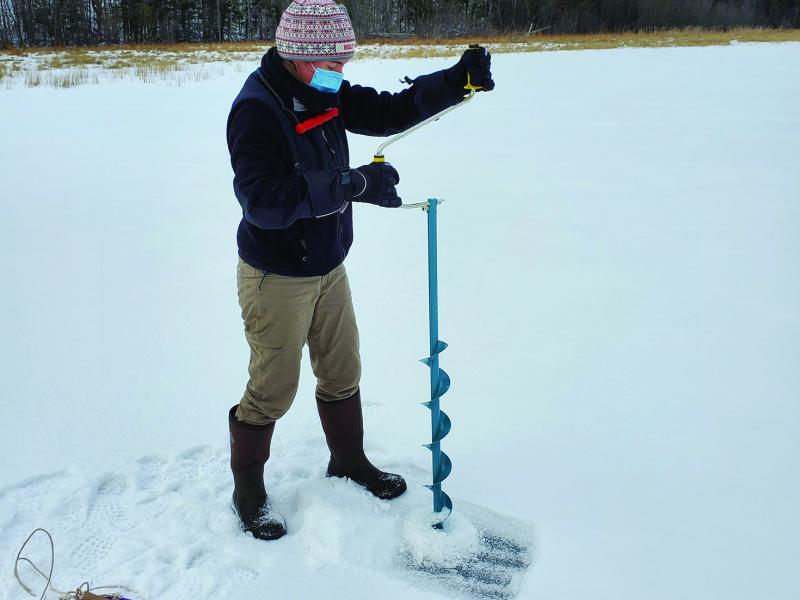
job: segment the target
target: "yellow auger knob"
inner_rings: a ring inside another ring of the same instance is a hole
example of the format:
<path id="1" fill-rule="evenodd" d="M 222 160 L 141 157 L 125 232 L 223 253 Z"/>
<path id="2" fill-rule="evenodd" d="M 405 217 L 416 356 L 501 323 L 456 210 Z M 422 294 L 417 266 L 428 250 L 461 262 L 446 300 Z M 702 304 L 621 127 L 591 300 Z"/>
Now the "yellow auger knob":
<path id="1" fill-rule="evenodd" d="M 482 86 L 479 86 L 471 84 L 469 72 L 467 72 L 467 82 L 465 86 L 464 85 L 464 89 L 469 90 L 477 90 L 482 89 Z"/>

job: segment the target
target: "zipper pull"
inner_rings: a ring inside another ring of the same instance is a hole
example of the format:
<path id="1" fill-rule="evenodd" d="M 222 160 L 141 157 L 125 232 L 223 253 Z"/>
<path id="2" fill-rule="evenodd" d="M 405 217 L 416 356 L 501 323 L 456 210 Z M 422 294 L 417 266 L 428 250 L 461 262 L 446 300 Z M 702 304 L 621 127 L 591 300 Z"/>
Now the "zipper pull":
<path id="1" fill-rule="evenodd" d="M 321 130 L 322 136 L 330 152 L 335 155 L 336 153 L 334 149 L 331 146 L 325 134 L 324 130 Z"/>

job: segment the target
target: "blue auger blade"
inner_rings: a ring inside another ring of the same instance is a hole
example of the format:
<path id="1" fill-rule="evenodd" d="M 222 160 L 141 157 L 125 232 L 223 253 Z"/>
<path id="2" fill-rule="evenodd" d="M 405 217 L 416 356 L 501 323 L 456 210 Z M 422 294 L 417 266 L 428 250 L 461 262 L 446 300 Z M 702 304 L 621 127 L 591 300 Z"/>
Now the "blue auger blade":
<path id="1" fill-rule="evenodd" d="M 434 492 L 438 492 L 441 496 L 443 508 L 449 510 L 447 511 L 452 511 L 453 505 L 451 498 L 443 491 L 442 491 L 435 485 L 424 485 L 424 487 Z"/>
<path id="2" fill-rule="evenodd" d="M 448 517 L 450 512 L 452 512 L 453 506 L 453 504 L 451 498 L 443 491 L 441 493 L 443 505 L 445 509 L 447 509 L 448 513 Z"/>
<path id="3" fill-rule="evenodd" d="M 431 366 L 432 359 L 440 354 L 449 346 L 446 342 L 437 339 L 435 351 L 428 357 L 419 360 L 428 366 Z"/>
<path id="4" fill-rule="evenodd" d="M 439 413 L 439 419 L 436 424 L 432 438 L 432 442 L 429 444 L 424 444 L 422 445 L 432 451 L 434 444 L 441 441 L 449 434 L 452 425 L 449 417 L 445 412 L 440 410 Z M 423 403 L 427 405 L 431 403 Z"/>
<path id="5" fill-rule="evenodd" d="M 434 494 L 438 493 L 440 495 L 442 506 L 442 510 L 439 512 L 434 514 L 440 517 L 434 525 L 435 528 L 441 528 L 441 526 L 450 515 L 453 509 L 453 504 L 451 498 L 443 491 L 436 486 L 430 485 L 426 485 L 425 487 L 431 490 Z"/>
<path id="6" fill-rule="evenodd" d="M 439 484 L 447 478 L 451 472 L 452 468 L 452 463 L 448 455 L 439 449 L 439 455 L 440 457 L 439 462 L 433 474 L 433 484 Z M 433 452 L 434 450 L 434 444 L 424 444 L 424 446 Z"/>
<path id="7" fill-rule="evenodd" d="M 439 398 L 446 394 L 450 387 L 451 383 L 450 377 L 444 369 L 439 369 L 439 372 L 431 392 L 431 400 L 434 400 Z M 431 401 L 421 403 L 423 405 L 431 409 Z"/>
<path id="8" fill-rule="evenodd" d="M 452 469 L 452 463 L 448 455 L 442 451 L 440 455 L 441 456 L 440 461 L 436 470 L 433 474 L 433 483 L 436 484 L 443 482 L 449 475 Z"/>
<path id="9" fill-rule="evenodd" d="M 432 392 L 432 399 L 438 398 L 444 395 L 449 390 L 451 383 L 450 377 L 444 369 L 439 369 L 438 377 L 435 382 L 435 386 Z"/>
<path id="10" fill-rule="evenodd" d="M 449 416 L 445 412 L 440 410 L 440 416 L 438 424 L 437 424 L 433 438 L 432 442 L 438 442 L 448 435 L 450 431 L 451 427 L 451 422 Z"/>

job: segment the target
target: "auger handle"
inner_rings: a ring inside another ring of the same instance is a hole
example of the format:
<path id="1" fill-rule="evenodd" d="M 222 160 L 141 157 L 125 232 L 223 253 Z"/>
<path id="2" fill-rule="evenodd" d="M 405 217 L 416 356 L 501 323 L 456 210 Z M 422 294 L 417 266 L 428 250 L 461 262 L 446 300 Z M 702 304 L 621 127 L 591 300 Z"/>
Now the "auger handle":
<path id="1" fill-rule="evenodd" d="M 373 163 L 382 163 L 386 162 L 384 154 L 385 148 L 397 141 L 416 131 L 422 127 L 432 122 L 437 120 L 446 114 L 462 106 L 471 101 L 474 96 L 476 91 L 483 88 L 480 86 L 473 85 L 470 81 L 469 71 L 467 71 L 467 82 L 463 89 L 468 90 L 468 95 L 460 102 L 437 113 L 417 124 L 407 130 L 392 137 L 379 146 L 373 157 Z M 470 44 L 467 50 L 476 50 L 480 48 L 480 44 Z"/>

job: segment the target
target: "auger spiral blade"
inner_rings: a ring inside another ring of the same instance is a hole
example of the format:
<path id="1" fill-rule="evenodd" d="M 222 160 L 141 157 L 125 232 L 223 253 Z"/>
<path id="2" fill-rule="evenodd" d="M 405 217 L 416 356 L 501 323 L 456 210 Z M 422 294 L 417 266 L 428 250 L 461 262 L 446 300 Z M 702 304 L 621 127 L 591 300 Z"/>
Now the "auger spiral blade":
<path id="1" fill-rule="evenodd" d="M 438 374 L 434 379 L 432 385 L 431 398 L 431 402 L 421 403 L 430 409 L 433 401 L 437 401 L 449 390 L 451 382 L 448 374 L 444 370 L 439 369 Z"/>
<path id="2" fill-rule="evenodd" d="M 433 432 L 433 442 L 438 442 L 448 435 L 450 431 L 451 427 L 451 422 L 449 417 L 445 412 L 440 410 L 440 416 L 439 421 L 435 428 Z"/>
<path id="3" fill-rule="evenodd" d="M 439 418 L 438 422 L 432 424 L 432 443 L 422 445 L 430 450 L 435 442 L 440 442 L 443 438 L 447 436 L 451 429 L 451 422 L 449 416 L 443 411 L 439 410 Z M 431 407 L 431 402 L 424 402 L 423 405 L 429 408 Z"/>
<path id="4" fill-rule="evenodd" d="M 434 383 L 432 393 L 432 399 L 440 398 L 449 390 L 451 382 L 449 375 L 444 370 L 440 369 Z"/>
<path id="5" fill-rule="evenodd" d="M 420 360 L 422 362 L 429 366 L 431 365 L 431 361 L 440 354 L 448 347 L 447 343 L 441 340 L 437 340 L 434 349 L 430 356 Z"/>
<path id="6" fill-rule="evenodd" d="M 440 484 L 450 475 L 452 469 L 452 461 L 446 453 L 440 451 L 440 460 L 433 474 L 433 485 Z"/>

